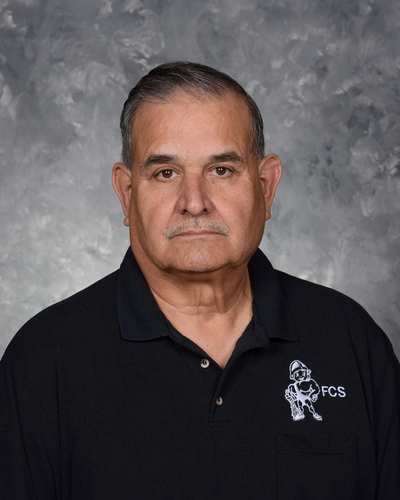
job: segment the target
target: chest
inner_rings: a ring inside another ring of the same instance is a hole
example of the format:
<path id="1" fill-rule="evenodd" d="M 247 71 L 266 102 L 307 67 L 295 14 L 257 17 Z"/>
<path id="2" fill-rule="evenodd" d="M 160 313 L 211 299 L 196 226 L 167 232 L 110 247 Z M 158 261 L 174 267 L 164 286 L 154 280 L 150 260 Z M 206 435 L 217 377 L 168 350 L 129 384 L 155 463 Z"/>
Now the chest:
<path id="1" fill-rule="evenodd" d="M 156 343 L 129 344 L 126 350 L 110 351 L 108 361 L 91 359 L 80 375 L 67 366 L 61 373 L 60 419 L 64 476 L 71 478 L 71 498 L 85 498 L 96 493 L 95 498 L 132 498 L 132 491 L 140 499 L 169 498 L 185 499 L 223 498 L 242 499 L 249 495 L 254 500 L 269 498 L 293 498 L 294 491 L 303 491 L 303 498 L 336 498 L 339 493 L 342 499 L 354 498 L 358 487 L 358 474 L 373 468 L 373 447 L 362 387 L 351 352 L 341 352 L 342 363 L 337 365 L 330 349 L 325 347 L 310 351 L 295 343 L 271 343 L 270 347 L 247 349 L 223 370 L 204 351 L 189 349 L 165 339 Z M 310 380 L 296 385 L 290 377 L 290 365 L 297 360 L 304 364 L 312 373 Z M 372 475 L 363 488 L 373 491 Z M 295 411 L 302 412 L 303 419 L 294 418 Z M 313 411 L 322 417 L 316 420 Z"/>

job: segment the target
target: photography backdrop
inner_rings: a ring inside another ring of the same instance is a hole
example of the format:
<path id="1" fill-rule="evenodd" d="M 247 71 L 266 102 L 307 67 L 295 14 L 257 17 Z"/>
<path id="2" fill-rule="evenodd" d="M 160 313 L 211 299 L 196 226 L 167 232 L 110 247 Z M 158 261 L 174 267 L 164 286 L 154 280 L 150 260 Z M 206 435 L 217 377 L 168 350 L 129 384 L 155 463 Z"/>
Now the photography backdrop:
<path id="1" fill-rule="evenodd" d="M 119 115 L 128 92 L 142 75 L 161 62 L 187 60 L 208 64 L 233 76 L 252 94 L 264 115 L 267 152 L 280 155 L 285 171 L 261 246 L 277 269 L 341 290 L 362 304 L 389 336 L 400 356 L 400 242 L 400 85 L 400 4 L 398 0 L 209 0 L 0 0 L 0 262 L 1 270 L 0 293 L 1 312 L 0 355 L 17 329 L 39 310 L 70 295 L 118 268 L 129 243 L 118 200 L 111 188 L 110 179 L 112 164 L 120 159 Z"/>

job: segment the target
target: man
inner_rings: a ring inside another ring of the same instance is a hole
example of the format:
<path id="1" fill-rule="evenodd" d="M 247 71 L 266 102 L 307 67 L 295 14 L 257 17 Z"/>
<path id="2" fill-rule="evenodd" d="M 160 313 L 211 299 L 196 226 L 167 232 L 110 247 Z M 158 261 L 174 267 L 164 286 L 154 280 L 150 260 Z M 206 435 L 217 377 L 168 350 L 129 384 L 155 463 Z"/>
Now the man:
<path id="1" fill-rule="evenodd" d="M 123 162 L 113 166 L 113 184 L 122 204 L 131 244 L 119 271 L 74 296 L 40 313 L 23 327 L 8 347 L 1 363 L 0 436 L 0 497 L 10 499 L 261 499 L 399 499 L 399 366 L 388 339 L 356 303 L 336 292 L 275 271 L 258 248 L 282 172 L 278 156 L 264 154 L 262 119 L 255 103 L 233 79 L 211 68 L 191 63 L 171 63 L 154 68 L 131 92 L 122 112 Z M 293 405 L 311 401 L 303 419 L 294 419 L 286 396 L 290 393 Z"/>

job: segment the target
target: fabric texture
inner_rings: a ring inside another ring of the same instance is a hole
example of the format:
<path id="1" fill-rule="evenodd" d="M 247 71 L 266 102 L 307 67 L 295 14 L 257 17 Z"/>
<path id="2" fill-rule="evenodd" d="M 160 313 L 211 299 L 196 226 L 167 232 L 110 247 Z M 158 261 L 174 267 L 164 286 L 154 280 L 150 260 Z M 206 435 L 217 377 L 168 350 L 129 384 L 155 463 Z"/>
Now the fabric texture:
<path id="1" fill-rule="evenodd" d="M 224 371 L 202 349 L 175 330 L 160 311 L 129 248 L 120 269 L 81 292 L 35 315 L 15 336 L 0 362 L 0 497 L 10 500 L 91 499 L 193 499 L 333 499 L 394 500 L 400 498 L 400 415 L 400 368 L 387 337 L 357 303 L 337 292 L 274 270 L 259 249 L 248 264 L 254 297 L 253 318 L 240 339 Z"/>

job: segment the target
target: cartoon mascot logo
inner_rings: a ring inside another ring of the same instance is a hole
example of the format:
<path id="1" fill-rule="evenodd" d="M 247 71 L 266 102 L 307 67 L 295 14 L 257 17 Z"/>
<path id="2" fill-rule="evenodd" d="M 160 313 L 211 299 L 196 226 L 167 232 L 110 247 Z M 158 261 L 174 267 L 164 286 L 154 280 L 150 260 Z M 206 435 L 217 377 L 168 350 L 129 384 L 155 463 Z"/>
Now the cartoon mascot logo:
<path id="1" fill-rule="evenodd" d="M 311 378 L 311 371 L 305 364 L 298 360 L 294 360 L 290 365 L 289 370 L 290 379 L 294 381 L 285 391 L 285 397 L 290 404 L 292 418 L 295 421 L 303 420 L 305 417 L 304 408 L 307 407 L 309 411 L 316 420 L 322 421 L 322 416 L 316 412 L 313 405 L 317 400 L 320 392 L 320 388 L 316 381 Z"/>

